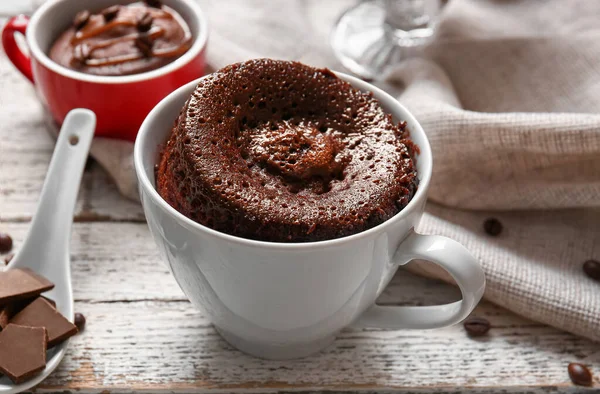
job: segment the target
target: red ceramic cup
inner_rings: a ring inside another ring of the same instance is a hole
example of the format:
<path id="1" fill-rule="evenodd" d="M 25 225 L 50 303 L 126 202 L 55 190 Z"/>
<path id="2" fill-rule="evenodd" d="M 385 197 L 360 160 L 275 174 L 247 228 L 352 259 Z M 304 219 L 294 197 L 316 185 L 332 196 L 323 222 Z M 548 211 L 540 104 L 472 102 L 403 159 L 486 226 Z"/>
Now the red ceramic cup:
<path id="1" fill-rule="evenodd" d="M 208 28 L 205 16 L 194 0 L 162 0 L 163 4 L 176 10 L 189 25 L 194 40 L 190 49 L 174 62 L 152 71 L 126 76 L 96 76 L 75 71 L 59 65 L 51 60 L 47 54 L 55 39 L 71 25 L 75 14 L 84 9 L 95 11 L 117 3 L 122 4 L 131 3 L 135 0 L 57 0 L 47 2 L 38 9 L 30 19 L 24 15 L 12 17 L 2 31 L 2 44 L 8 57 L 24 76 L 34 83 L 39 96 L 56 121 L 61 124 L 69 111 L 74 108 L 86 108 L 91 110 L 97 115 L 97 126 L 96 135 L 134 141 L 140 125 L 146 116 L 155 105 L 175 89 L 203 75 L 205 66 L 205 51 L 208 35 Z M 16 41 L 15 33 L 25 34 L 29 54 L 21 50 Z"/>

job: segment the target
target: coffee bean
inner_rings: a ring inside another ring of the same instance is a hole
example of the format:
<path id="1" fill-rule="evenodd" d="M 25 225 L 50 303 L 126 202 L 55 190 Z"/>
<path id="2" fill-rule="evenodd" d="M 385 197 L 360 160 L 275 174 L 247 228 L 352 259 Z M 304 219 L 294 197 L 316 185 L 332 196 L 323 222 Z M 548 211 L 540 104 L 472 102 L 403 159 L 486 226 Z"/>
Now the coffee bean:
<path id="1" fill-rule="evenodd" d="M 152 25 L 153 21 L 153 19 L 150 13 L 146 12 L 138 19 L 137 24 L 137 30 L 141 32 L 145 32 L 149 31 Z"/>
<path id="2" fill-rule="evenodd" d="M 492 236 L 496 236 L 500 235 L 503 229 L 503 225 L 502 224 L 498 219 L 494 218 L 489 218 L 487 219 L 486 219 L 483 225 L 485 231 L 488 235 Z"/>
<path id="3" fill-rule="evenodd" d="M 10 254 L 6 256 L 5 255 L 4 261 L 7 266 L 13 258 L 14 256 L 14 254 Z"/>
<path id="4" fill-rule="evenodd" d="M 575 385 L 584 386 L 592 386 L 592 375 L 589 369 L 585 365 L 577 363 L 570 363 L 568 366 L 568 373 L 571 380 Z"/>
<path id="5" fill-rule="evenodd" d="M 12 239 L 8 234 L 0 232 L 0 253 L 6 253 L 10 251 L 12 249 L 13 243 Z"/>
<path id="6" fill-rule="evenodd" d="M 86 10 L 84 10 L 77 13 L 73 21 L 73 25 L 77 31 L 83 28 L 88 22 L 91 16 L 90 12 Z"/>
<path id="7" fill-rule="evenodd" d="M 153 42 L 151 38 L 147 35 L 146 34 L 142 34 L 136 38 L 134 44 L 135 42 L 136 47 L 143 53 L 145 57 L 151 57 L 152 55 L 152 50 Z"/>
<path id="8" fill-rule="evenodd" d="M 80 332 L 84 330 L 86 322 L 86 319 L 84 315 L 80 313 L 75 313 L 74 318 L 74 323 L 77 327 Z"/>
<path id="9" fill-rule="evenodd" d="M 102 16 L 103 16 L 106 23 L 107 23 L 113 20 L 118 14 L 120 10 L 120 6 L 118 5 L 113 5 L 101 11 Z"/>
<path id="10" fill-rule="evenodd" d="M 145 0 L 145 3 L 149 6 L 155 8 L 161 8 L 162 6 L 162 4 L 160 0 Z"/>
<path id="11" fill-rule="evenodd" d="M 600 281 L 600 262 L 596 260 L 589 260 L 583 263 L 583 270 L 586 275 L 592 279 L 597 280 L 595 281 Z"/>
<path id="12" fill-rule="evenodd" d="M 472 337 L 477 337 L 485 335 L 489 330 L 491 326 L 490 322 L 486 319 L 477 317 L 471 317 L 464 321 L 463 325 L 468 335 Z"/>

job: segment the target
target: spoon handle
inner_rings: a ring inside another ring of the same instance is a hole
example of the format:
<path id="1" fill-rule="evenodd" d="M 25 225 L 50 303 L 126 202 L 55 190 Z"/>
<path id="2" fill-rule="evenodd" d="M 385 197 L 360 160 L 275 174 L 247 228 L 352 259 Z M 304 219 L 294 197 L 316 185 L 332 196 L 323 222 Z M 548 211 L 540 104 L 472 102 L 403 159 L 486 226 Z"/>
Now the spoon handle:
<path id="1" fill-rule="evenodd" d="M 58 138 L 39 200 L 37 209 L 32 221 L 27 237 L 20 251 L 15 257 L 8 268 L 26 267 L 38 272 L 57 284 L 66 280 L 70 283 L 69 247 L 73 217 L 80 183 L 95 129 L 96 119 L 94 112 L 85 109 L 75 109 L 68 113 L 65 119 Z"/>

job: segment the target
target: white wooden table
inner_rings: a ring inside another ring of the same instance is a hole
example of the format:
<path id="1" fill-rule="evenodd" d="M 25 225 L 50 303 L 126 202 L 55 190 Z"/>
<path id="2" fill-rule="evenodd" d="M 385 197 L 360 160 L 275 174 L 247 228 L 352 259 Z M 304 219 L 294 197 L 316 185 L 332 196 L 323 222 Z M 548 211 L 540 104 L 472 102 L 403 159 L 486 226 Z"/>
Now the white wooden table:
<path id="1" fill-rule="evenodd" d="M 189 392 L 362 391 L 427 392 L 431 391 L 474 392 L 576 392 L 583 389 L 571 386 L 566 369 L 569 362 L 584 362 L 595 366 L 597 382 L 600 376 L 600 345 L 515 315 L 499 307 L 483 301 L 474 314 L 490 319 L 493 327 L 488 336 L 477 340 L 467 337 L 461 325 L 432 331 L 346 331 L 323 353 L 295 362 L 273 362 L 254 359 L 235 350 L 220 338 L 204 316 L 191 306 L 159 258 L 147 228 L 140 206 L 121 197 L 102 168 L 95 164 L 85 173 L 79 197 L 72 239 L 72 264 L 76 311 L 84 313 L 88 322 L 85 331 L 73 339 L 69 350 L 59 369 L 38 388 L 37 392 L 61 391 L 87 393 L 134 392 Z M 28 82 L 17 73 L 0 51 L 0 229 L 13 235 L 16 250 L 20 247 L 36 204 L 53 148 L 53 142 L 44 128 L 41 109 Z M 417 305 L 447 302 L 459 298 L 458 290 L 450 286 L 401 272 L 380 299 L 380 303 Z"/>

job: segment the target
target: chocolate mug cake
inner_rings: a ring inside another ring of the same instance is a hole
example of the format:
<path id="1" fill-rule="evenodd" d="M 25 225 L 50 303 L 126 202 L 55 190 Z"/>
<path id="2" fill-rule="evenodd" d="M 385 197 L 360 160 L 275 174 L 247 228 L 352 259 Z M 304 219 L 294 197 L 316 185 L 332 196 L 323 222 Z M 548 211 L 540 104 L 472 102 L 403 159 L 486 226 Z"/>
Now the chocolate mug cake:
<path id="1" fill-rule="evenodd" d="M 175 10 L 163 5 L 158 0 L 145 0 L 147 1 L 123 5 L 114 5 L 93 14 L 86 10 L 80 12 L 75 16 L 72 26 L 59 36 L 52 46 L 49 55 L 52 60 L 65 67 L 89 74 L 111 76 L 117 76 L 135 74 L 153 70 L 172 62 L 181 56 L 190 48 L 192 40 L 190 29 L 183 19 Z"/>
<path id="2" fill-rule="evenodd" d="M 415 164 L 418 147 L 411 141 L 405 122 L 395 123 L 371 94 L 357 90 L 327 69 L 318 69 L 295 62 L 258 59 L 228 66 L 202 79 L 181 111 L 162 152 L 156 174 L 157 191 L 168 203 L 187 217 L 221 232 L 245 238 L 278 242 L 304 242 L 326 240 L 358 233 L 382 223 L 395 215 L 407 205 L 417 189 L 418 181 Z"/>

